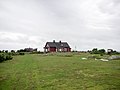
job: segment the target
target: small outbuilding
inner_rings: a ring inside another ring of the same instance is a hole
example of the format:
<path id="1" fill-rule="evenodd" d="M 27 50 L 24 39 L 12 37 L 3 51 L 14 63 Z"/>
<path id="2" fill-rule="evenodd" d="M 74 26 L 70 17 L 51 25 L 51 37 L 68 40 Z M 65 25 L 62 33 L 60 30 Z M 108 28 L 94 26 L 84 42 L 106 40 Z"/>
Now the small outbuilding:
<path id="1" fill-rule="evenodd" d="M 110 56 L 112 54 L 113 50 L 114 49 L 107 49 L 107 52 Z"/>

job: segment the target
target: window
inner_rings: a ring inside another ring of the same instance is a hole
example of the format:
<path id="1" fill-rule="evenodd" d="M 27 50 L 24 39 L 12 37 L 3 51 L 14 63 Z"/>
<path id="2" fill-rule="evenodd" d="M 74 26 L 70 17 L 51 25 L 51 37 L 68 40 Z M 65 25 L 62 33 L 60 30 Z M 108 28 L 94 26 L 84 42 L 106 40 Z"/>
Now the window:
<path id="1" fill-rule="evenodd" d="M 67 51 L 67 48 L 64 48 L 64 51 Z"/>

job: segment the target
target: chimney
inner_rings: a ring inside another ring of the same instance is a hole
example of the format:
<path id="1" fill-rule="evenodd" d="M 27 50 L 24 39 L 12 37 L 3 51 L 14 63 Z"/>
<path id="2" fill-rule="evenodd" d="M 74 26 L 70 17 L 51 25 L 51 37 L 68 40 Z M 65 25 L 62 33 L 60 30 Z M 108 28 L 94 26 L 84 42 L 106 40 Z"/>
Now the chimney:
<path id="1" fill-rule="evenodd" d="M 55 40 L 53 40 L 53 43 L 55 43 Z"/>
<path id="2" fill-rule="evenodd" d="M 61 40 L 58 42 L 61 43 Z"/>

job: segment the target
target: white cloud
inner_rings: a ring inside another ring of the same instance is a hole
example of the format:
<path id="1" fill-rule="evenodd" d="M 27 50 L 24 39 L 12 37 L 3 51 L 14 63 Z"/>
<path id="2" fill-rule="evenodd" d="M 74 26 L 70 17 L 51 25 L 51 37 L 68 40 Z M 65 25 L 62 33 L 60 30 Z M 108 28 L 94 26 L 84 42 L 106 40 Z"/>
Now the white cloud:
<path id="1" fill-rule="evenodd" d="M 1 45 L 0 49 L 18 49 L 27 47 L 40 48 L 40 44 L 41 46 L 44 40 L 43 38 L 39 36 L 40 37 L 36 36 L 29 36 L 25 34 L 18 33 L 4 32 L 0 32 L 0 47 Z"/>
<path id="2" fill-rule="evenodd" d="M 43 50 L 44 45 L 46 41 L 51 41 L 54 39 L 58 41 L 58 40 L 67 41 L 73 49 L 76 45 L 78 50 L 85 50 L 90 49 L 95 47 L 102 48 L 112 48 L 116 49 L 120 51 L 120 47 L 119 49 L 120 43 L 120 30 L 119 32 L 120 27 L 119 22 L 120 24 L 120 11 L 119 13 L 120 5 L 120 1 L 118 0 L 65 0 L 22 0 L 18 1 L 14 0 L 1 0 L 0 3 L 0 35 L 1 33 L 0 39 L 0 43 L 1 49 L 3 49 L 7 47 L 10 49 L 10 48 L 17 49 L 15 48 L 33 47 L 37 47 L 41 50 Z"/>

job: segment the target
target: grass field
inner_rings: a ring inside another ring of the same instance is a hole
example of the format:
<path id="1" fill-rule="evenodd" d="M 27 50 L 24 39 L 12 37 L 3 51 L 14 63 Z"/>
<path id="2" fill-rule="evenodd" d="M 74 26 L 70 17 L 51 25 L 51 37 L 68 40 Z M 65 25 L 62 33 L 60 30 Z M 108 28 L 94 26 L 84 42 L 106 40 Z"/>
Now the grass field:
<path id="1" fill-rule="evenodd" d="M 83 60 L 80 58 L 88 56 L 87 54 L 73 55 L 37 55 L 27 54 L 29 55 L 20 56 L 16 56 L 12 59 L 14 60 L 7 61 L 0 63 L 0 90 L 120 90 L 120 60 L 114 60 L 106 62 L 105 62 L 98 60 L 91 59 L 87 60 Z"/>

